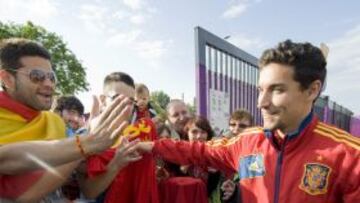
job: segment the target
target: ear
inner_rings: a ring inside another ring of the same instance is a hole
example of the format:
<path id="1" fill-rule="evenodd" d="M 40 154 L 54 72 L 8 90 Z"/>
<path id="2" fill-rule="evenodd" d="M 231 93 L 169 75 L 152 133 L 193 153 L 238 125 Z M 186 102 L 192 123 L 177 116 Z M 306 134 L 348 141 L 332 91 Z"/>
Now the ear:
<path id="1" fill-rule="evenodd" d="M 7 71 L 3 69 L 0 69 L 0 80 L 1 84 L 7 88 L 8 89 L 14 89 L 15 83 L 15 78 L 12 74 Z"/>
<path id="2" fill-rule="evenodd" d="M 308 95 L 308 99 L 312 101 L 314 101 L 319 95 L 321 91 L 322 85 L 322 84 L 320 80 L 316 80 L 312 82 L 309 87 L 307 91 Z"/>

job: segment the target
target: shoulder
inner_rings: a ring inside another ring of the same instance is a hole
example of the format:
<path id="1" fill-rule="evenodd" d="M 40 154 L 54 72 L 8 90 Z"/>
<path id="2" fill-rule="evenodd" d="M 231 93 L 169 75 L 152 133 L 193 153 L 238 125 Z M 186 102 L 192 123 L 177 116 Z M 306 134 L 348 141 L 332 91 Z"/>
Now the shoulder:
<path id="1" fill-rule="evenodd" d="M 259 127 L 252 127 L 246 129 L 241 133 L 229 139 L 227 138 L 218 139 L 207 142 L 208 145 L 213 146 L 224 146 L 231 145 L 237 142 L 244 140 L 257 138 L 264 137 L 265 139 L 263 128 Z"/>
<path id="2" fill-rule="evenodd" d="M 314 132 L 318 135 L 325 138 L 326 139 L 330 139 L 332 142 L 340 144 L 345 146 L 345 147 L 354 149 L 359 151 L 360 149 L 360 138 L 358 138 L 343 130 L 333 126 L 320 122 L 314 127 Z"/>

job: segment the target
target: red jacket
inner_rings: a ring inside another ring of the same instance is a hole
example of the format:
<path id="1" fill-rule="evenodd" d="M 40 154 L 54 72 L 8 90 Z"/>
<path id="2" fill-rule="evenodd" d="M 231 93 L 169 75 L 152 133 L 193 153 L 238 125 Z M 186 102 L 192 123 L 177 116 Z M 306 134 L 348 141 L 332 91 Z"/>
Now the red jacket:
<path id="1" fill-rule="evenodd" d="M 105 198 L 105 203 L 158 203 L 158 194 L 156 177 L 155 172 L 155 161 L 151 154 L 145 154 L 141 160 L 130 164 L 119 171 L 119 172 L 106 191 Z M 112 148 L 105 151 L 100 154 L 89 157 L 87 161 L 87 167 L 89 178 L 94 177 L 105 173 L 107 165 L 114 157 L 116 150 Z M 143 141 L 156 140 L 156 130 L 154 124 L 150 119 L 145 118 L 137 121 L 133 126 L 137 127 L 133 130 L 139 130 L 139 134 L 136 138 Z M 142 131 L 141 128 L 144 130 L 149 129 L 149 132 Z"/>
<path id="2" fill-rule="evenodd" d="M 193 164 L 211 166 L 228 173 L 239 172 L 241 194 L 243 202 L 250 203 L 256 202 L 261 203 L 274 202 L 289 203 L 303 203 L 312 202 L 321 203 L 360 202 L 360 139 L 354 137 L 344 131 L 320 122 L 310 114 L 303 122 L 297 133 L 285 136 L 285 140 L 278 141 L 280 131 L 271 132 L 258 128 L 253 128 L 229 140 L 225 139 L 213 141 L 208 143 L 161 140 L 155 142 L 153 152 L 168 160 L 181 164 Z"/>

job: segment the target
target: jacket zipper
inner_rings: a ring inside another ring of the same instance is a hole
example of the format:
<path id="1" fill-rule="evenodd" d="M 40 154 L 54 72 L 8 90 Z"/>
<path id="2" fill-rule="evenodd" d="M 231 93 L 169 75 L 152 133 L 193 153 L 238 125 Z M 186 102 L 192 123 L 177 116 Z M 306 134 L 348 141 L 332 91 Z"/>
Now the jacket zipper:
<path id="1" fill-rule="evenodd" d="M 282 145 L 279 153 L 278 154 L 276 167 L 275 176 L 275 184 L 274 199 L 273 203 L 278 203 L 279 201 L 280 186 L 281 176 L 281 172 L 283 160 L 284 152 L 285 147 L 287 139 L 287 135 Z"/>

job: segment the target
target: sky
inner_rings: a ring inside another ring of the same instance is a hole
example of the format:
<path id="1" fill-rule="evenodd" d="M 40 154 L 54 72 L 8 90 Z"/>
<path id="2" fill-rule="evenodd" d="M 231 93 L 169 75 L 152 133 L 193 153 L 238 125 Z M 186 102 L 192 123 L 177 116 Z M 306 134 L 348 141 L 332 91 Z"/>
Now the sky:
<path id="1" fill-rule="evenodd" d="M 136 82 L 145 83 L 151 91 L 163 90 L 173 98 L 180 98 L 184 96 L 185 101 L 192 102 L 195 95 L 195 60 L 194 27 L 200 26 L 220 37 L 230 36 L 228 41 L 258 58 L 264 49 L 274 47 L 277 43 L 286 39 L 301 42 L 307 41 L 317 45 L 323 42 L 329 46 L 327 87 L 324 94 L 329 95 L 333 101 L 346 107 L 358 115 L 360 114 L 360 12 L 360 1 L 310 0 L 297 1 L 285 0 L 183 0 L 179 1 L 161 0 L 36 0 L 29 1 L 23 0 L 0 0 L 0 21 L 5 22 L 23 23 L 30 21 L 60 35 L 86 68 L 87 79 L 90 84 L 90 91 L 78 95 L 89 111 L 92 94 L 100 94 L 103 79 L 107 74 L 117 71 L 122 71 L 132 75 Z"/>

